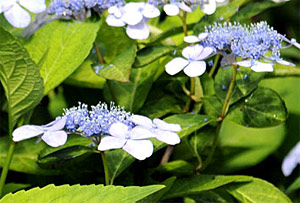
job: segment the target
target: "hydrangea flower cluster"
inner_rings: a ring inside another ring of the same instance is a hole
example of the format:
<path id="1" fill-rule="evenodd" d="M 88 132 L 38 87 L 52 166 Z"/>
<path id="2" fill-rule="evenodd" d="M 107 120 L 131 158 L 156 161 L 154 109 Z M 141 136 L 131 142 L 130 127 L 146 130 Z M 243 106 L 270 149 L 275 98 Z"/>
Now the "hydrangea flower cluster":
<path id="1" fill-rule="evenodd" d="M 151 156 L 153 152 L 153 145 L 149 138 L 155 138 L 170 145 L 174 145 L 180 143 L 180 137 L 174 132 L 179 132 L 181 129 L 180 125 L 167 123 L 163 120 L 157 119 L 152 120 L 144 116 L 138 115 L 133 115 L 127 112 L 122 108 L 111 103 L 109 109 L 106 103 L 100 103 L 89 110 L 87 105 L 79 103 L 79 106 L 63 110 L 65 111 L 63 116 L 48 124 L 40 126 L 36 125 L 25 125 L 18 128 L 13 132 L 13 140 L 16 142 L 35 137 L 39 137 L 49 145 L 53 147 L 63 146 L 67 140 L 67 134 L 74 133 L 88 138 L 98 145 L 98 150 L 102 151 L 121 148 L 139 160 L 143 160 Z"/>
<path id="2" fill-rule="evenodd" d="M 285 41 L 299 48 L 299 44 L 294 40 L 289 40 L 272 28 L 265 22 L 261 22 L 243 26 L 238 23 L 226 23 L 220 24 L 217 23 L 211 26 L 205 27 L 205 32 L 201 33 L 197 36 L 192 35 L 184 37 L 184 41 L 188 43 L 198 43 L 198 44 L 187 47 L 182 52 L 183 56 L 187 58 L 190 63 L 184 62 L 183 58 L 178 57 L 166 64 L 166 72 L 173 75 L 183 69 L 186 74 L 191 77 L 202 75 L 206 69 L 206 65 L 198 62 L 198 68 L 195 63 L 193 69 L 191 66 L 191 61 L 199 61 L 198 56 L 200 56 L 201 60 L 205 59 L 216 53 L 224 55 L 228 65 L 228 63 L 232 65 L 234 64 L 246 67 L 251 67 L 251 69 L 257 72 L 269 72 L 273 71 L 273 63 L 276 62 L 285 65 L 295 65 L 280 58 L 280 49 L 282 49 L 282 41 Z M 210 51 L 206 53 L 205 49 L 208 50 L 214 50 L 213 53 Z M 272 56 L 266 56 L 269 52 Z M 236 61 L 236 59 L 241 59 L 240 61 Z M 225 65 L 227 63 L 221 63 Z"/>

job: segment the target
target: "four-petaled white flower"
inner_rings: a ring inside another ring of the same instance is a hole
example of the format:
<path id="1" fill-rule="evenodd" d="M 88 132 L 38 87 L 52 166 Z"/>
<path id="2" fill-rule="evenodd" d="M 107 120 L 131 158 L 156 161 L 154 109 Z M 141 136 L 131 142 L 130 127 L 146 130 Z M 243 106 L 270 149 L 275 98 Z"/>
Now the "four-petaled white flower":
<path id="1" fill-rule="evenodd" d="M 175 0 L 171 0 L 169 4 L 165 4 L 163 8 L 166 14 L 170 16 L 175 16 L 179 14 L 180 13 L 180 9 L 186 12 L 192 12 L 192 9 L 183 2 L 179 2 Z"/>
<path id="2" fill-rule="evenodd" d="M 250 67 L 253 71 L 258 72 L 273 72 L 273 64 L 272 62 L 268 63 L 264 63 L 256 60 L 254 60 L 248 59 L 250 60 L 246 60 L 232 63 L 243 67 Z"/>
<path id="3" fill-rule="evenodd" d="M 118 7 L 114 6 L 110 8 L 109 8 L 108 12 L 110 13 L 106 19 L 107 24 L 111 26 L 119 27 L 123 27 L 127 24 L 126 32 L 129 37 L 133 39 L 146 39 L 148 38 L 150 33 L 150 29 L 146 22 L 149 18 L 154 18 L 159 16 L 160 12 L 158 8 L 151 4 L 142 2 L 134 3 L 136 2 L 129 2 L 131 3 L 127 3 L 124 7 Z"/>
<path id="4" fill-rule="evenodd" d="M 131 129 L 126 125 L 122 123 L 113 123 L 109 129 L 109 134 L 112 136 L 107 136 L 101 139 L 101 141 L 98 147 L 98 150 L 103 151 L 114 149 L 119 149 L 121 148 L 130 154 L 137 159 L 143 160 L 151 156 L 153 152 L 153 145 L 151 141 L 146 139 L 153 137 L 153 134 L 148 130 L 142 127 L 137 126 Z"/>
<path id="5" fill-rule="evenodd" d="M 188 43 L 193 43 L 200 42 L 206 38 L 207 38 L 208 34 L 209 33 L 203 32 L 205 33 L 201 33 L 197 36 L 193 35 L 186 36 L 184 37 L 184 41 Z"/>
<path id="6" fill-rule="evenodd" d="M 38 13 L 42 12 L 46 9 L 45 0 L 1 0 L 0 3 L 0 13 L 2 13 L 3 12 L 5 17 L 10 24 L 17 28 L 22 28 L 27 27 L 30 23 L 31 18 L 30 15 L 24 8 L 28 9 L 30 12 L 34 13 Z"/>
<path id="7" fill-rule="evenodd" d="M 299 141 L 296 145 L 289 153 L 284 159 L 282 165 L 282 171 L 285 176 L 289 176 L 300 162 L 300 143 Z"/>
<path id="8" fill-rule="evenodd" d="M 45 125 L 40 125 L 42 126 L 36 125 L 25 125 L 18 128 L 14 130 L 12 134 L 13 138 L 13 141 L 17 142 L 20 141 L 31 138 L 35 137 L 40 136 L 42 140 L 52 147 L 57 147 L 61 146 L 65 144 L 67 140 L 67 134 L 63 129 L 65 125 L 66 121 L 66 117 L 58 117 L 56 120 Z"/>
<path id="9" fill-rule="evenodd" d="M 136 125 L 144 127 L 152 132 L 154 137 L 157 139 L 170 145 L 174 145 L 180 143 L 180 139 L 178 135 L 174 132 L 178 132 L 181 131 L 181 126 L 178 124 L 171 124 L 164 121 L 160 119 L 156 118 L 153 121 L 147 117 L 139 115 L 132 115 L 132 120 Z"/>
<path id="10" fill-rule="evenodd" d="M 177 57 L 172 60 L 165 65 L 166 71 L 167 73 L 171 75 L 175 75 L 176 74 L 182 70 L 184 70 L 184 73 L 190 77 L 196 77 L 201 75 L 205 72 L 206 68 L 206 64 L 203 60 L 213 55 L 214 53 L 214 48 L 210 47 L 204 47 L 198 44 L 196 45 L 189 46 L 183 49 L 182 54 L 186 59 L 185 59 L 181 57 Z"/>

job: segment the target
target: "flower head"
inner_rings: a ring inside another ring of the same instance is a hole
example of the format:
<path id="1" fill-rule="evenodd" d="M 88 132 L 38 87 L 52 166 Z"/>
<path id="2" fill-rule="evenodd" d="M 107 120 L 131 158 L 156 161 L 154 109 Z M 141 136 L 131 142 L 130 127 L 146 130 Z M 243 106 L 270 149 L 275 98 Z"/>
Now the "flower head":
<path id="1" fill-rule="evenodd" d="M 199 44 L 195 45 L 189 46 L 183 49 L 182 54 L 186 59 L 185 59 L 181 57 L 177 57 L 172 60 L 168 63 L 166 65 L 166 72 L 171 75 L 175 75 L 176 74 L 182 70 L 184 70 L 184 73 L 190 77 L 194 77 L 202 75 L 205 72 L 206 68 L 206 64 L 203 60 L 213 55 L 214 53 L 214 48 L 207 46 L 205 47 Z"/>
<path id="2" fill-rule="evenodd" d="M 0 2 L 0 13 L 2 13 L 3 12 L 5 17 L 9 23 L 13 26 L 17 28 L 23 28 L 27 27 L 30 23 L 31 19 L 30 14 L 24 9 L 26 9 L 33 13 L 38 13 L 42 12 L 46 9 L 45 0 L 4 0 Z"/>
<path id="3" fill-rule="evenodd" d="M 63 130 L 65 126 L 66 122 L 66 117 L 57 117 L 56 120 L 48 124 L 39 126 L 40 125 L 25 125 L 18 128 L 14 130 L 12 134 L 13 138 L 13 141 L 17 142 L 22 140 L 29 139 L 34 137 L 41 136 L 41 139 L 49 145 L 53 147 L 58 147 L 64 145 L 67 140 L 67 133 Z"/>

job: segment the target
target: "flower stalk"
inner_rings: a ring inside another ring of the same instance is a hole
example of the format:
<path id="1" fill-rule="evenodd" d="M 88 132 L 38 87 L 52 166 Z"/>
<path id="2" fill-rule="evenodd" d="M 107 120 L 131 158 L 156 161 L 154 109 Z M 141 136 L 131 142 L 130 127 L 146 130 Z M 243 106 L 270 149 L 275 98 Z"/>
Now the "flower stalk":
<path id="1" fill-rule="evenodd" d="M 113 183 L 110 183 L 109 178 L 109 172 L 107 162 L 105 155 L 105 152 L 101 152 L 101 156 L 103 164 L 104 171 L 105 177 L 105 185 L 109 185 Z"/>

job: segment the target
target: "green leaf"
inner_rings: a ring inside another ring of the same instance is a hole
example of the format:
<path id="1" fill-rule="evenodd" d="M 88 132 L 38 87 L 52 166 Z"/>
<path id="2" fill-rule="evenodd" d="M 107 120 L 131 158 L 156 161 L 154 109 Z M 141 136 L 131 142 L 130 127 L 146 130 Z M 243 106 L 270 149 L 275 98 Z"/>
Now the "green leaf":
<path id="1" fill-rule="evenodd" d="M 153 83 L 155 74 L 158 68 L 158 61 L 150 64 L 145 67 L 137 69 L 133 69 L 131 72 L 130 81 L 126 82 L 110 81 L 105 87 L 104 91 L 104 95 L 107 101 L 115 101 L 119 106 L 124 106 L 126 110 L 134 113 L 138 111 L 142 107 L 151 88 Z M 113 95 L 110 93 L 113 92 Z"/>
<path id="2" fill-rule="evenodd" d="M 210 116 L 219 117 L 221 113 L 222 109 L 222 104 L 220 100 L 215 96 L 210 96 L 203 98 L 203 105 L 205 114 L 209 115 Z"/>
<path id="3" fill-rule="evenodd" d="M 103 65 L 99 71 L 99 76 L 106 78 L 104 79 L 114 80 L 122 82 L 128 82 L 129 80 L 132 65 L 134 61 L 136 54 L 136 45 L 132 45 L 129 47 L 117 56 L 111 61 L 111 64 L 107 64 Z"/>
<path id="4" fill-rule="evenodd" d="M 174 161 L 168 162 L 164 164 L 157 167 L 156 170 L 161 172 L 170 173 L 177 176 L 182 175 L 192 175 L 194 172 L 195 167 L 193 165 L 186 161 L 182 160 L 176 160 Z"/>
<path id="5" fill-rule="evenodd" d="M 194 34 L 198 35 L 200 33 L 204 31 L 206 25 L 212 24 L 219 21 L 222 19 L 226 20 L 231 18 L 234 14 L 238 12 L 239 7 L 240 7 L 248 1 L 245 0 L 235 0 L 221 7 L 218 7 L 214 13 L 214 14 L 207 16 L 207 18 L 203 18 L 195 25 L 194 30 Z"/>
<path id="6" fill-rule="evenodd" d="M 237 176 L 207 175 L 196 175 L 186 178 L 181 178 L 176 180 L 172 187 L 169 191 L 164 197 L 163 199 L 168 199 L 178 197 L 182 197 L 195 194 L 199 194 L 200 192 L 214 189 L 228 184 L 234 182 L 244 182 L 251 181 L 251 177 L 243 176 Z"/>
<path id="7" fill-rule="evenodd" d="M 255 166 L 271 154 L 276 151 L 283 141 L 286 134 L 286 130 L 283 124 L 275 127 L 263 128 L 253 128 L 242 126 L 233 122 L 228 119 L 225 119 L 222 124 L 222 128 L 220 132 L 218 145 L 214 157 L 213 161 L 209 167 L 205 170 L 211 173 L 227 173 L 232 172 L 246 168 L 251 166 Z M 211 146 L 214 129 L 209 131 L 201 131 L 202 135 L 199 135 L 199 142 L 198 146 L 202 148 L 201 156 L 207 155 L 208 151 L 207 147 Z"/>
<path id="8" fill-rule="evenodd" d="M 238 200 L 241 202 L 248 203 L 261 203 L 263 202 L 268 203 L 270 202 L 291 203 L 291 200 L 283 193 L 280 190 L 270 183 L 266 181 L 256 178 L 252 178 L 252 182 L 242 183 L 236 183 L 226 186 L 226 190 Z"/>
<path id="9" fill-rule="evenodd" d="M 159 45 L 157 46 L 149 46 L 142 49 L 137 52 L 137 54 L 133 67 L 139 67 L 147 65 L 167 54 L 171 53 L 176 48 L 169 46 L 165 46 Z"/>
<path id="10" fill-rule="evenodd" d="M 159 202 L 159 201 L 162 197 L 165 194 L 170 190 L 176 179 L 177 178 L 173 176 L 162 182 L 159 184 L 165 185 L 166 187 L 157 192 L 153 194 L 148 196 L 140 201 L 139 202 L 139 203 L 146 202 L 144 203 L 155 202 Z"/>
<path id="11" fill-rule="evenodd" d="M 246 22 L 252 17 L 255 16 L 260 13 L 269 8 L 275 7 L 276 6 L 280 6 L 283 4 L 273 2 L 271 1 L 265 1 L 261 2 L 253 2 L 249 3 L 240 9 L 239 10 L 232 18 L 231 20 L 234 21 L 241 22 L 239 23 Z"/>
<path id="12" fill-rule="evenodd" d="M 4 196 L 9 193 L 15 192 L 19 190 L 24 189 L 30 186 L 30 184 L 13 183 L 12 183 L 7 183 L 9 184 L 5 184 L 3 189 L 2 196 Z"/>
<path id="13" fill-rule="evenodd" d="M 287 110 L 285 106 L 284 102 L 278 94 L 274 91 L 270 89 L 266 88 L 259 87 L 259 88 L 255 90 L 252 94 L 245 98 L 245 100 L 241 101 L 234 106 L 230 111 L 227 117 L 231 120 L 239 124 L 249 127 L 264 127 L 275 126 L 280 124 L 284 122 L 287 118 Z"/>
<path id="14" fill-rule="evenodd" d="M 43 82 L 41 77 L 39 73 L 37 65 L 33 62 L 28 53 L 18 41 L 9 33 L 4 30 L 0 26 L 0 34 L 1 38 L 0 45 L 0 79 L 2 84 L 5 91 L 5 95 L 7 99 L 8 106 L 9 122 L 9 132 L 12 133 L 13 128 L 17 122 L 18 119 L 25 113 L 31 110 L 41 101 L 43 94 Z"/>
<path id="15" fill-rule="evenodd" d="M 135 202 L 144 198 L 151 194 L 160 190 L 165 187 L 162 185 L 154 185 L 141 187 L 135 186 L 131 186 L 127 187 L 119 186 L 87 185 L 82 186 L 80 185 L 65 185 L 59 186 L 49 185 L 42 188 L 34 188 L 30 190 L 26 191 L 20 191 L 14 194 L 9 194 L 4 197 L 0 200 L 0 203 L 29 202 L 50 202 L 54 203 L 63 202 L 92 202 L 100 202 L 104 203 L 119 202 L 130 203 Z"/>
<path id="16" fill-rule="evenodd" d="M 103 88 L 105 83 L 105 79 L 101 77 L 98 76 L 93 70 L 91 66 L 92 65 L 92 61 L 88 60 L 83 62 L 78 69 L 77 69 L 64 81 L 67 85 L 68 84 L 80 87 L 92 88 L 101 89 Z"/>
<path id="17" fill-rule="evenodd" d="M 46 148 L 46 146 L 42 141 L 38 144 L 35 143 L 35 139 L 29 139 L 31 140 L 26 140 L 21 142 L 16 145 L 15 150 L 10 167 L 9 169 L 14 171 L 32 174 L 50 175 L 54 175 L 59 173 L 58 171 L 50 170 L 43 169 L 38 166 L 37 161 L 38 157 L 38 153 L 42 150 Z M 9 139 L 6 135 L 6 137 L 0 137 L 0 166 L 3 167 L 6 159 L 9 145 Z"/>
<path id="18" fill-rule="evenodd" d="M 199 194 L 195 195 L 191 195 L 187 197 L 184 198 L 184 203 L 193 203 L 202 202 L 206 202 L 213 203 L 211 202 L 224 203 L 230 203 L 235 202 L 235 199 L 229 194 L 222 188 L 223 187 L 217 189 L 206 191 L 200 192 Z"/>
<path id="19" fill-rule="evenodd" d="M 46 94 L 52 89 L 56 87 L 74 72 L 83 62 L 90 52 L 100 26 L 99 22 L 59 21 L 54 21 L 44 26 L 34 34 L 31 40 L 26 46 L 34 61 L 37 63 L 41 60 L 46 51 L 48 50 L 47 58 L 45 60 L 40 70 L 40 72 L 44 80 L 44 94 Z"/>
<path id="20" fill-rule="evenodd" d="M 259 81 L 264 77 L 265 73 L 259 73 L 255 72 L 248 68 L 240 67 L 237 73 L 235 85 L 232 91 L 230 99 L 230 104 L 234 103 L 243 97 L 247 96 L 248 95 L 256 88 L 257 88 Z M 216 76 L 214 85 L 216 94 L 219 99 L 223 101 L 224 101 L 227 94 L 228 89 L 230 85 L 233 73 L 233 67 L 229 68 L 231 69 L 224 69 L 220 68 Z"/>
<path id="21" fill-rule="evenodd" d="M 68 107 L 66 99 L 63 93 L 63 87 L 59 87 L 57 92 L 54 91 L 50 91 L 48 95 L 49 101 L 48 107 L 48 111 L 52 118 L 55 120 L 56 117 L 63 115 L 64 109 Z"/>
<path id="22" fill-rule="evenodd" d="M 287 188 L 286 193 L 289 194 L 299 189 L 300 189 L 300 175 L 297 179 L 296 177 L 296 180 Z"/>

